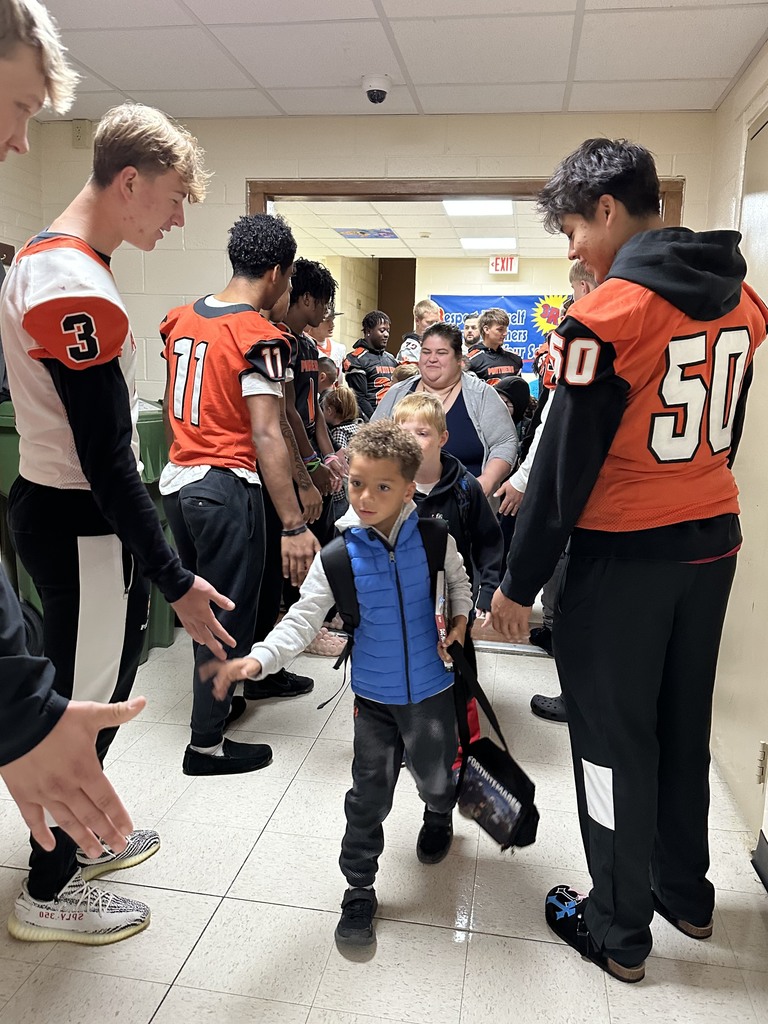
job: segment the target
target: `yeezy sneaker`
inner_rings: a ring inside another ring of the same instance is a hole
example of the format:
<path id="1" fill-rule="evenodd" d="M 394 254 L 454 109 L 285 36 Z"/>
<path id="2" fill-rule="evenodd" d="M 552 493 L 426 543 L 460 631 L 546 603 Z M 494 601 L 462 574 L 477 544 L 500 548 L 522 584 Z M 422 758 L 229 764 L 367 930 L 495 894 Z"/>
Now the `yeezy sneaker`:
<path id="1" fill-rule="evenodd" d="M 376 940 L 373 919 L 378 906 L 374 889 L 358 888 L 350 888 L 345 893 L 341 905 L 342 913 L 335 931 L 335 941 L 341 945 L 364 946 L 372 945 Z"/>
<path id="2" fill-rule="evenodd" d="M 153 830 L 136 830 L 128 836 L 125 850 L 120 853 L 114 853 L 108 845 L 102 842 L 104 851 L 98 858 L 91 858 L 81 849 L 77 849 L 77 863 L 81 871 L 83 880 L 88 881 L 104 873 L 132 867 L 144 861 L 155 854 L 160 849 L 160 838 L 157 832 Z"/>
<path id="3" fill-rule="evenodd" d="M 15 903 L 14 910 L 8 921 L 8 930 L 14 938 L 24 941 L 61 941 L 92 945 L 104 945 L 114 943 L 137 933 L 150 924 L 150 908 L 144 904 L 95 887 L 85 882 L 79 869 L 52 901 L 37 901 L 28 892 L 26 881 L 22 883 L 22 890 Z"/>

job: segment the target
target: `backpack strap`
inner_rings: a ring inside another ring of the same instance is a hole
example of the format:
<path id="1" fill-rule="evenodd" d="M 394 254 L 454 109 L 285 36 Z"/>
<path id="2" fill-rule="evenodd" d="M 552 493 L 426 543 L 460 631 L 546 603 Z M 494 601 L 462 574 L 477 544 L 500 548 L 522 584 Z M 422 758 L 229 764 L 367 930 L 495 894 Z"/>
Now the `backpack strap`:
<path id="1" fill-rule="evenodd" d="M 434 599 L 436 592 L 437 573 L 444 569 L 449 529 L 446 520 L 431 518 L 418 518 L 418 527 L 427 558 L 430 577 L 430 593 Z"/>
<path id="2" fill-rule="evenodd" d="M 322 548 L 320 552 L 321 562 L 331 589 L 336 607 L 347 635 L 347 644 L 333 668 L 337 668 L 349 658 L 354 640 L 354 633 L 360 622 L 360 611 L 354 581 L 350 556 L 343 535 L 335 538 Z"/>

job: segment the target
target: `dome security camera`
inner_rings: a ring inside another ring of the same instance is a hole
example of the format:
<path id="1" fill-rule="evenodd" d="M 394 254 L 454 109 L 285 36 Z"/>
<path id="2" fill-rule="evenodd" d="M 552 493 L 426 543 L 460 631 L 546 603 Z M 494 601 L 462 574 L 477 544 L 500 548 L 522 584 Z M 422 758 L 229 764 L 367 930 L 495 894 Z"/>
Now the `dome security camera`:
<path id="1" fill-rule="evenodd" d="M 369 101 L 373 104 L 380 104 L 384 102 L 391 87 L 391 80 L 389 76 L 385 75 L 366 75 L 361 79 L 362 89 L 366 94 Z"/>

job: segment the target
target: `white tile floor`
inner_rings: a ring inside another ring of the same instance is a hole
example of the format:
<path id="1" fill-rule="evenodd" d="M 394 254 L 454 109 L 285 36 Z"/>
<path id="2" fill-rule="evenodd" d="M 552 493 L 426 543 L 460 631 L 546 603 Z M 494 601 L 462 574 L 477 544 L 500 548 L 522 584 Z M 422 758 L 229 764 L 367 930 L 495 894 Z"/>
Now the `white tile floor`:
<path id="1" fill-rule="evenodd" d="M 154 915 L 148 931 L 101 950 L 65 944 L 23 944 L 0 931 L 0 1024 L 206 1024 L 406 1024 L 567 1024 L 637 1024 L 651 1022 L 768 1024 L 768 898 L 748 863 L 752 838 L 721 779 L 713 772 L 712 876 L 719 889 L 714 937 L 703 944 L 687 940 L 659 917 L 654 922 L 655 945 L 645 982 L 635 987 L 614 982 L 553 939 L 543 921 L 543 894 L 558 881 L 588 887 L 575 809 L 566 727 L 539 722 L 527 710 L 532 692 L 556 693 L 554 665 L 543 658 L 481 654 L 482 677 L 515 752 L 535 778 L 542 820 L 537 844 L 512 856 L 504 855 L 470 823 L 456 815 L 456 838 L 449 858 L 433 868 L 418 864 L 414 848 L 422 811 L 412 783 L 404 772 L 386 829 L 387 844 L 377 884 L 380 905 L 376 952 L 341 957 L 332 936 L 344 883 L 336 865 L 351 758 L 351 698 L 348 691 L 319 712 L 315 706 L 332 695 L 340 682 L 328 659 L 307 658 L 298 663 L 318 681 L 312 696 L 252 705 L 238 727 L 239 738 L 271 743 L 275 763 L 260 773 L 228 779 L 188 779 L 180 771 L 189 715 L 190 649 L 181 635 L 172 649 L 153 652 L 135 687 L 150 700 L 144 715 L 121 731 L 110 752 L 109 772 L 139 825 L 159 828 L 164 847 L 147 863 L 116 876 L 115 887 L 150 903 Z M 0 803 L 0 908 L 10 909 L 26 859 L 25 832 L 4 790 Z"/>

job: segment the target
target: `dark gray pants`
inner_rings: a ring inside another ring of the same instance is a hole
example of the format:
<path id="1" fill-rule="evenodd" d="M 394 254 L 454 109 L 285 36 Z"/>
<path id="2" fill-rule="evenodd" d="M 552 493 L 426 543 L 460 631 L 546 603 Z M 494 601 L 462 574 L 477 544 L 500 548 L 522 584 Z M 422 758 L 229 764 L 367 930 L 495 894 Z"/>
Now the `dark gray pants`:
<path id="1" fill-rule="evenodd" d="M 260 485 L 249 483 L 226 469 L 212 468 L 201 481 L 185 485 L 179 492 L 164 497 L 164 506 L 183 566 L 208 580 L 219 592 L 235 601 L 235 609 L 227 611 L 214 607 L 215 616 L 236 640 L 235 648 L 226 650 L 229 658 L 245 657 L 252 647 L 264 561 L 264 513 Z M 193 680 L 192 745 L 208 748 L 220 742 L 236 684 L 232 685 L 226 699 L 220 702 L 213 698 L 210 681 L 201 681 L 198 668 L 212 657 L 207 647 L 194 643 L 195 667 Z"/>
<path id="2" fill-rule="evenodd" d="M 581 830 L 593 886 L 584 918 L 591 934 L 605 954 L 628 967 L 641 963 L 651 950 L 652 888 L 673 916 L 703 927 L 712 917 L 715 890 L 709 880 L 708 819 L 711 708 L 720 638 L 736 561 L 735 556 L 701 564 L 571 556 L 555 628 L 554 653 L 567 704 Z"/>
<path id="3" fill-rule="evenodd" d="M 446 815 L 455 804 L 455 787 L 452 777 L 452 765 L 456 755 L 458 739 L 453 692 L 450 688 L 418 704 L 398 705 L 381 704 L 356 696 L 354 707 L 354 758 L 352 767 L 353 785 L 345 799 L 346 828 L 339 861 L 342 872 L 351 886 L 363 887 L 374 884 L 379 859 L 384 847 L 383 822 L 391 809 L 396 784 L 405 753 L 420 796 L 430 811 Z"/>

